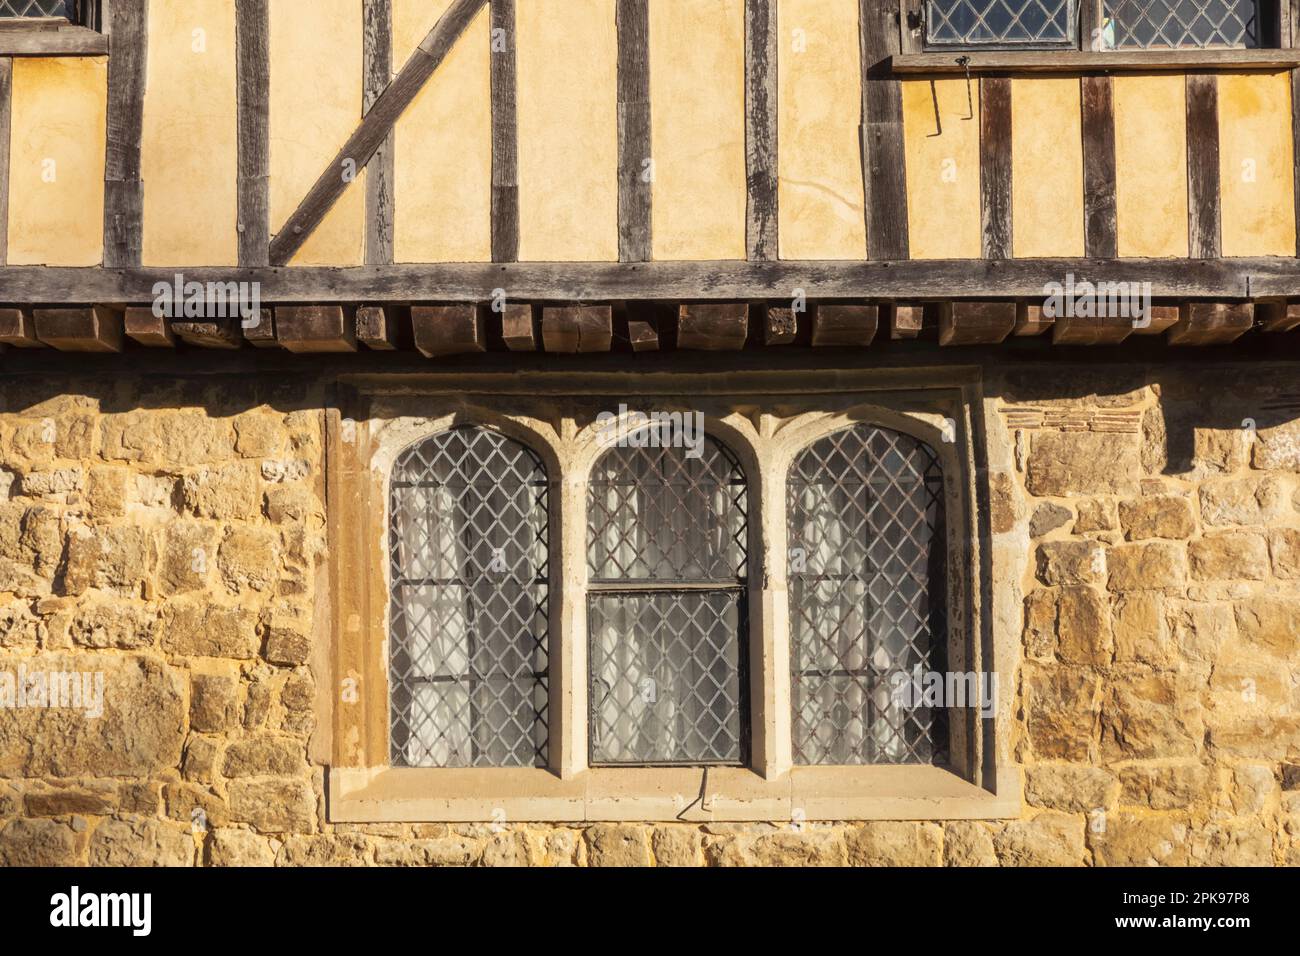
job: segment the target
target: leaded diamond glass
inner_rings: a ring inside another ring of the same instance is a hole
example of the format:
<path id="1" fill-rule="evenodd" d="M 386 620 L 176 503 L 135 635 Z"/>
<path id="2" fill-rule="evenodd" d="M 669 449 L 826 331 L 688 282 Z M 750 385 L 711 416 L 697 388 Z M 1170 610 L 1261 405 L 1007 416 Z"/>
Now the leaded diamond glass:
<path id="1" fill-rule="evenodd" d="M 590 760 L 591 764 L 742 764 L 748 760 L 748 686 L 746 653 L 747 489 L 744 472 L 729 449 L 707 436 L 695 454 L 686 448 L 616 447 L 606 452 L 592 470 L 588 501 Z"/>
<path id="2" fill-rule="evenodd" d="M 416 443 L 396 460 L 390 480 L 390 646 L 391 750 L 394 765 L 451 767 L 540 766 L 546 765 L 548 679 L 548 487 L 546 470 L 539 457 L 524 445 L 484 428 L 457 428 Z"/>
<path id="3" fill-rule="evenodd" d="M 802 452 L 793 465 L 788 482 L 789 572 L 794 757 L 797 764 L 942 763 L 947 757 L 947 715 L 943 709 L 914 706 L 895 692 L 900 681 L 917 673 L 942 672 L 946 666 L 946 555 L 942 467 L 932 448 L 915 438 L 876 426 L 858 425 L 823 438 Z"/>
<path id="4" fill-rule="evenodd" d="M 991 46 L 1004 45 L 1025 48 L 1074 45 L 1075 39 L 1076 9 L 1075 0 L 927 0 L 925 7 L 925 42 L 927 46 Z"/>
<path id="5" fill-rule="evenodd" d="M 1105 0 L 1104 16 L 1113 23 L 1114 45 L 1119 48 L 1197 48 L 1218 47 L 1252 48 L 1260 46 L 1260 20 L 1257 0 Z"/>
<path id="6" fill-rule="evenodd" d="M 73 21 L 75 13 L 75 0 L 0 0 L 0 18 L 6 17 L 15 18 L 61 17 Z"/>

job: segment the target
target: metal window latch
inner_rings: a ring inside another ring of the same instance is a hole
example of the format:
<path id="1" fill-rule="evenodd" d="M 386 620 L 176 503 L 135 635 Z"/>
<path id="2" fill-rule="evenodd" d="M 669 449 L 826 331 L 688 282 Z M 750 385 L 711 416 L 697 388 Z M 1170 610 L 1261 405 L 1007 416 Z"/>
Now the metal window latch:
<path id="1" fill-rule="evenodd" d="M 971 120 L 974 118 L 973 107 L 973 97 L 971 85 L 970 62 L 970 56 L 962 55 L 957 58 L 956 63 L 963 67 L 965 72 L 966 89 L 968 100 L 968 114 L 965 120 Z"/>

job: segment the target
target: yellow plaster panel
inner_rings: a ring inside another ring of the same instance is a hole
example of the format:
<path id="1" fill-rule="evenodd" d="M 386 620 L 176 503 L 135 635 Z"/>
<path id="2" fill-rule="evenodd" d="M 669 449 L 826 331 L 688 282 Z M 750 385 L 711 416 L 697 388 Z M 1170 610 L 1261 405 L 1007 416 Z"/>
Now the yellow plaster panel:
<path id="1" fill-rule="evenodd" d="M 519 0 L 517 7 L 518 131 L 520 209 L 520 259 L 547 261 L 597 261 L 618 259 L 618 229 L 617 38 L 614 3 L 604 0 Z"/>
<path id="2" fill-rule="evenodd" d="M 18 58 L 13 61 L 12 115 L 9 192 L 8 261 L 11 265 L 93 266 L 102 263 L 107 80 L 107 64 L 105 58 Z"/>
<path id="3" fill-rule="evenodd" d="M 1084 256 L 1083 168 L 1081 129 L 1081 89 L 1078 77 L 1016 80 L 1012 81 L 1012 198 L 1013 256 L 1019 258 Z"/>
<path id="4" fill-rule="evenodd" d="M 1188 212 L 1185 78 L 1181 75 L 1116 76 L 1112 81 L 1116 152 L 1117 246 L 1120 257 L 1186 257 L 1188 253 Z"/>
<path id="5" fill-rule="evenodd" d="M 400 262 L 491 261 L 491 172 L 490 13 L 485 6 L 395 125 L 394 256 Z M 393 68 L 399 70 L 449 6 L 452 0 L 395 0 L 393 7 Z"/>
<path id="6" fill-rule="evenodd" d="M 283 225 L 356 128 L 362 119 L 362 4 L 356 0 L 316 0 L 310 7 L 310 19 L 303 19 L 306 9 L 300 0 L 271 0 L 269 21 L 270 57 L 270 212 L 273 235 Z M 358 169 L 352 182 L 292 260 L 293 265 L 360 265 L 363 261 L 365 203 L 364 198 L 364 169 Z"/>
<path id="7" fill-rule="evenodd" d="M 652 255 L 657 260 L 745 259 L 746 255 L 746 188 L 743 0 L 657 0 L 649 6 L 649 35 L 651 86 L 651 128 L 654 178 L 652 205 Z"/>
<path id="8" fill-rule="evenodd" d="M 234 265 L 238 262 L 237 113 L 235 37 L 235 10 L 227 0 L 151 0 L 148 9 L 148 49 L 141 160 L 144 189 L 142 257 L 144 265 Z"/>
<path id="9" fill-rule="evenodd" d="M 860 259 L 866 256 L 864 195 L 859 135 L 861 96 L 858 0 L 782 0 L 778 9 L 778 138 L 780 253 L 783 259 Z"/>
<path id="10" fill-rule="evenodd" d="M 1218 77 L 1220 140 L 1220 179 L 1222 238 L 1223 256 L 1294 256 L 1296 252 L 1296 229 L 1293 192 L 1293 149 L 1289 74 L 1283 72 L 1268 74 L 1222 74 Z"/>
<path id="11" fill-rule="evenodd" d="M 915 80 L 902 83 L 910 255 L 914 259 L 980 258 L 982 254 L 979 131 L 979 84 L 969 86 L 973 103 L 969 105 L 965 78 L 946 80 Z M 935 111 L 937 98 L 941 127 L 937 129 Z"/>

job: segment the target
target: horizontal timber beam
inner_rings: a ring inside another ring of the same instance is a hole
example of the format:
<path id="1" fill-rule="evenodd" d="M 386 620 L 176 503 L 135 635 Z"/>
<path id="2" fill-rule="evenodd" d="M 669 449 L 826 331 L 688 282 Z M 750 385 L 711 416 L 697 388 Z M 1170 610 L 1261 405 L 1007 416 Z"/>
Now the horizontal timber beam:
<path id="1" fill-rule="evenodd" d="M 11 28 L 0 30 L 0 56 L 58 57 L 63 56 L 103 56 L 109 53 L 109 37 L 103 33 L 81 26 L 62 26 L 57 29 L 17 29 Z"/>
<path id="2" fill-rule="evenodd" d="M 1152 298 L 1253 299 L 1300 296 L 1300 259 L 1264 257 L 1221 259 L 1080 259 L 752 262 L 726 261 L 621 263 L 470 263 L 328 267 L 203 268 L 185 270 L 186 282 L 257 282 L 262 302 L 317 303 L 347 301 L 383 303 L 491 301 L 497 289 L 505 289 L 511 300 L 573 301 L 638 299 L 716 301 L 788 298 L 790 288 L 803 288 L 810 299 L 858 299 L 1037 298 L 1045 295 L 1044 286 L 1074 274 L 1075 281 L 1150 282 Z M 173 284 L 176 269 L 12 266 L 0 268 L 0 302 L 26 305 L 100 303 L 139 304 L 153 302 L 155 283 Z"/>

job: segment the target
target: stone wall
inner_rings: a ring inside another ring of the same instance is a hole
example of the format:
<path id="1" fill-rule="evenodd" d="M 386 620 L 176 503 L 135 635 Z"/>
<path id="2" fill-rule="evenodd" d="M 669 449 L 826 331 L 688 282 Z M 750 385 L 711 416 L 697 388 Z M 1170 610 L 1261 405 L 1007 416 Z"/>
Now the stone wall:
<path id="1" fill-rule="evenodd" d="M 0 673 L 103 675 L 103 715 L 91 720 L 72 709 L 0 709 L 0 864 L 728 865 L 733 864 L 1300 864 L 1300 503 L 1300 392 L 1293 367 L 988 370 L 986 413 L 990 442 L 1006 449 L 990 473 L 995 554 L 1020 554 L 1012 568 L 995 565 L 994 585 L 1023 596 L 1022 647 L 1008 760 L 1024 767 L 1022 819 L 1003 822 L 653 825 L 331 825 L 325 822 L 320 738 L 313 739 L 325 547 L 322 467 L 325 385 L 291 378 L 9 377 L 0 416 Z M 80 704 L 94 707 L 93 677 Z"/>

